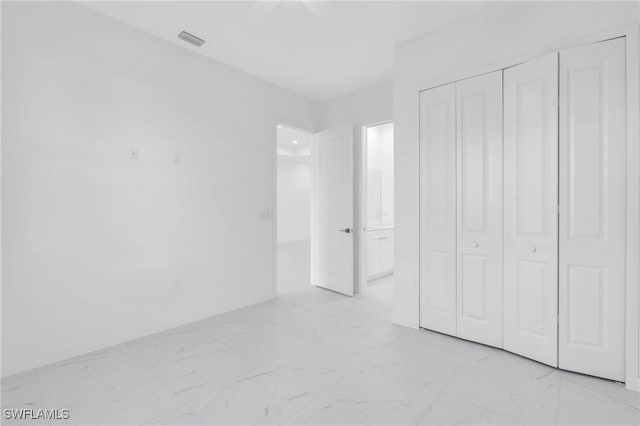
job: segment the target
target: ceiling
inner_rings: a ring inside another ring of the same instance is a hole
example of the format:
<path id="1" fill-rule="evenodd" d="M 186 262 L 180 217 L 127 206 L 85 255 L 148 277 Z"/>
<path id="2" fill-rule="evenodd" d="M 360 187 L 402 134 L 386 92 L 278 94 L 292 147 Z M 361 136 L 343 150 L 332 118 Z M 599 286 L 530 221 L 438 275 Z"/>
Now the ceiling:
<path id="1" fill-rule="evenodd" d="M 259 1 L 98 1 L 82 2 L 86 6 L 142 30 L 241 70 L 316 101 L 323 101 L 363 89 L 392 78 L 394 45 L 438 29 L 488 6 L 487 2 L 383 1 Z M 208 41 L 200 48 L 194 47 L 176 38 L 183 29 Z"/>
<path id="2" fill-rule="evenodd" d="M 277 151 L 279 156 L 294 160 L 295 159 L 303 159 L 307 160 L 311 153 L 311 146 L 313 139 L 313 134 L 289 127 L 288 126 L 278 125 L 277 130 L 277 141 L 278 147 Z"/>
<path id="3" fill-rule="evenodd" d="M 310 148 L 313 138 L 313 134 L 299 130 L 286 126 L 278 125 L 277 132 L 277 140 L 278 144 L 284 146 L 294 148 Z"/>

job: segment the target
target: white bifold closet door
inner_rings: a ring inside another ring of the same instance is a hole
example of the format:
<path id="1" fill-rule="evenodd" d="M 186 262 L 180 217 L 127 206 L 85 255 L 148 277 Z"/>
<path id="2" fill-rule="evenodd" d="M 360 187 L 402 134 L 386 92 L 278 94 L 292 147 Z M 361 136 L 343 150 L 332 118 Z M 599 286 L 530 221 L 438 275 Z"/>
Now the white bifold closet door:
<path id="1" fill-rule="evenodd" d="M 457 126 L 456 130 L 457 162 L 457 336 L 466 339 L 498 347 L 502 346 L 502 128 L 502 70 L 457 82 L 456 87 Z"/>
<path id="2" fill-rule="evenodd" d="M 503 343 L 504 349 L 553 366 L 557 366 L 558 258 L 558 219 L 557 215 L 558 185 L 558 54 L 554 53 L 504 70 L 504 309 Z"/>
<path id="3" fill-rule="evenodd" d="M 420 326 L 426 328 L 455 336 L 456 330 L 456 188 L 455 83 L 420 92 L 420 269 Z"/>
<path id="4" fill-rule="evenodd" d="M 560 169 L 559 294 L 559 368 L 617 380 L 624 381 L 625 317 L 626 128 L 625 39 L 621 38 L 560 52 L 560 139 L 559 162 Z"/>

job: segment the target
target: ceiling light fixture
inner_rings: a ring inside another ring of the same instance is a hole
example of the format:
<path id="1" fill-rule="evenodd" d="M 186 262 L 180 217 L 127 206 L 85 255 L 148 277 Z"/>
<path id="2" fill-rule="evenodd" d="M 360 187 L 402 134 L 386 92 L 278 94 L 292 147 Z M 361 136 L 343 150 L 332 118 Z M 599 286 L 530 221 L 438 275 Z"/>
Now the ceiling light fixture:
<path id="1" fill-rule="evenodd" d="M 191 44 L 197 47 L 201 47 L 206 41 L 205 40 L 198 37 L 185 31 L 182 31 L 178 36 L 178 38 Z"/>
<path id="2" fill-rule="evenodd" d="M 293 140 L 292 143 L 293 144 L 298 144 L 298 141 L 297 140 Z"/>

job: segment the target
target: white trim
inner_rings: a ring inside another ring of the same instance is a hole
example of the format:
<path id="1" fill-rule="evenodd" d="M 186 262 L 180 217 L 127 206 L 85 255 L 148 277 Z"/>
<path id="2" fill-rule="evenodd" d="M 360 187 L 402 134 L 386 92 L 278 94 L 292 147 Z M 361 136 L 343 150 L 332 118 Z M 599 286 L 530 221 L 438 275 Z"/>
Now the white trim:
<path id="1" fill-rule="evenodd" d="M 626 36 L 627 98 L 627 233 L 626 286 L 627 299 L 626 312 L 626 363 L 625 368 L 626 388 L 640 392 L 640 318 L 639 313 L 640 301 L 639 297 L 640 275 L 640 167 L 640 44 L 639 36 L 640 25 L 636 24 L 621 32 Z"/>
<path id="2" fill-rule="evenodd" d="M 356 170 L 358 174 L 358 204 L 357 215 L 356 244 L 358 248 L 358 281 L 356 287 L 358 293 L 365 293 L 367 289 L 368 259 L 367 236 L 366 232 L 367 218 L 367 166 L 367 130 L 368 126 L 365 125 L 360 127 L 361 135 L 358 139 L 359 149 L 359 154 L 356 158 L 357 164 Z"/>
<path id="3" fill-rule="evenodd" d="M 517 58 L 502 61 L 475 70 L 471 72 L 465 72 L 449 77 L 427 80 L 416 86 L 421 87 L 418 91 L 419 92 L 447 84 L 454 82 L 497 71 L 506 69 L 547 54 L 585 45 L 601 42 L 613 38 L 624 37 L 633 38 L 634 32 L 637 36 L 637 24 L 625 27 L 608 31 L 594 35 L 586 36 L 582 41 L 557 47 L 551 51 L 547 49 L 537 51 L 533 53 L 521 56 Z"/>
<path id="4" fill-rule="evenodd" d="M 2 287 L 2 258 L 2 243 L 3 239 L 2 220 L 2 198 L 0 195 L 0 290 Z M 3 135 L 2 130 L 2 102 L 0 101 L 0 187 L 2 188 L 2 136 Z M 4 98 L 2 96 L 2 55 L 0 55 L 0 100 Z M 0 46 L 2 46 L 2 4 L 0 4 Z M 2 301 L 1 290 L 0 292 L 0 302 Z"/>
<path id="5" fill-rule="evenodd" d="M 278 177 L 277 179 L 278 171 L 278 129 L 280 124 L 276 122 L 274 136 L 274 145 L 272 151 L 272 157 L 274 173 L 273 176 L 273 231 L 273 248 L 274 252 L 273 261 L 273 280 L 275 287 L 275 296 L 278 297 L 278 228 L 277 224 L 278 220 Z"/>
<path id="6" fill-rule="evenodd" d="M 369 277 L 368 276 L 367 282 L 376 280 L 383 277 L 390 275 L 392 275 L 394 271 L 392 269 L 390 270 L 384 271 L 373 275 Z"/>
<path id="7" fill-rule="evenodd" d="M 310 283 L 312 286 L 316 286 L 317 254 L 316 246 L 317 242 L 316 212 L 317 206 L 317 197 L 315 191 L 317 167 L 318 150 L 315 133 L 311 145 L 311 169 L 310 178 L 311 192 L 310 205 L 311 209 L 310 216 L 311 221 L 310 226 L 311 233 L 310 240 Z"/>

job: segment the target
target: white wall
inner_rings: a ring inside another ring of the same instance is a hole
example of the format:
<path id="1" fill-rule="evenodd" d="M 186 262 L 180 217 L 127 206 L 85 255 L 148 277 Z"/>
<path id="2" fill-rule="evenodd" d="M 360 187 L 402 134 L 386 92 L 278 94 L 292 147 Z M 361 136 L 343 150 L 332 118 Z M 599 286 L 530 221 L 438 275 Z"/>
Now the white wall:
<path id="1" fill-rule="evenodd" d="M 504 3 L 503 14 L 492 16 L 482 12 L 439 31 L 424 36 L 399 46 L 395 50 L 394 88 L 395 132 L 396 199 L 395 222 L 396 233 L 395 298 L 394 322 L 412 327 L 418 327 L 418 249 L 419 202 L 418 107 L 418 91 L 477 72 L 486 71 L 494 65 L 531 54 L 541 54 L 582 43 L 585 37 L 637 22 L 638 2 L 615 3 L 609 2 L 546 2 L 524 3 Z"/>
<path id="2" fill-rule="evenodd" d="M 286 243 L 306 240 L 310 240 L 311 234 L 311 168 L 310 163 L 292 159 L 279 155 L 277 171 L 277 214 L 278 232 L 277 239 L 278 243 Z"/>
<path id="3" fill-rule="evenodd" d="M 287 122 L 302 128 L 313 128 L 315 104 L 296 95 L 117 22 L 74 3 L 2 2 L 2 200 L 2 377 L 273 297 L 276 291 L 274 247 L 275 131 L 277 122 Z M 129 159 L 131 147 L 138 149 L 138 160 Z M 183 156 L 180 167 L 172 161 L 176 152 Z"/>
<path id="4" fill-rule="evenodd" d="M 325 129 L 347 123 L 351 123 L 359 127 L 372 124 L 393 120 L 393 81 L 388 81 L 364 90 L 340 97 L 320 104 L 318 115 L 318 130 Z"/>

